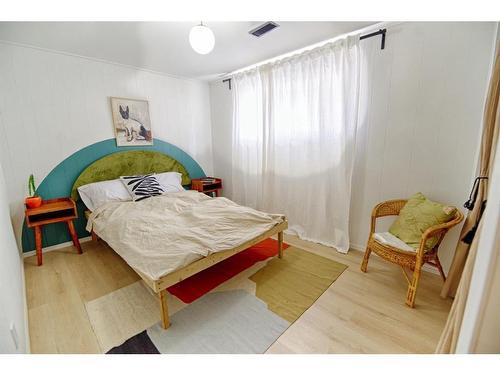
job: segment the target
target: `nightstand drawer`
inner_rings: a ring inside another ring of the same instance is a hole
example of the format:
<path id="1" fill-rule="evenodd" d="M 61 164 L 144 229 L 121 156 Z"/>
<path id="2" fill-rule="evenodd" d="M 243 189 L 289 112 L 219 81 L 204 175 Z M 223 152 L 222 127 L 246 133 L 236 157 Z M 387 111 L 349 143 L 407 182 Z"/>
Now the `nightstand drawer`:
<path id="1" fill-rule="evenodd" d="M 200 192 L 205 193 L 215 193 L 216 196 L 219 196 L 219 190 L 222 190 L 223 186 L 222 185 L 222 179 L 213 177 L 206 177 L 204 178 L 196 179 L 192 179 L 191 188 Z"/>

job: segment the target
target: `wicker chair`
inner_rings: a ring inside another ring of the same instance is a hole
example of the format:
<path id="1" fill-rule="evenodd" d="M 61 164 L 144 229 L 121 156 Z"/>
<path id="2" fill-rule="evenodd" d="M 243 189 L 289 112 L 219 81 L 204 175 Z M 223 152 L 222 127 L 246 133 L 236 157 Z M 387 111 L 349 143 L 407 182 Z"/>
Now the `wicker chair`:
<path id="1" fill-rule="evenodd" d="M 463 219 L 463 214 L 457 209 L 454 217 L 448 222 L 428 228 L 423 234 L 418 248 L 415 253 L 407 251 L 375 241 L 373 235 L 375 232 L 376 219 L 380 217 L 389 216 L 393 215 L 397 216 L 402 208 L 406 204 L 407 200 L 390 200 L 379 204 L 374 207 L 371 217 L 371 226 L 370 233 L 364 257 L 361 266 L 361 271 L 366 272 L 369 258 L 372 251 L 384 259 L 401 266 L 404 275 L 408 284 L 408 288 L 406 300 L 406 304 L 413 308 L 415 304 L 416 293 L 423 264 L 428 263 L 436 267 L 444 280 L 446 280 L 446 278 L 437 254 L 439 245 L 447 232 L 454 226 L 460 223 Z M 436 245 L 431 249 L 425 251 L 425 244 L 428 239 L 434 237 L 438 238 Z M 409 267 L 413 272 L 411 280 L 404 268 Z"/>

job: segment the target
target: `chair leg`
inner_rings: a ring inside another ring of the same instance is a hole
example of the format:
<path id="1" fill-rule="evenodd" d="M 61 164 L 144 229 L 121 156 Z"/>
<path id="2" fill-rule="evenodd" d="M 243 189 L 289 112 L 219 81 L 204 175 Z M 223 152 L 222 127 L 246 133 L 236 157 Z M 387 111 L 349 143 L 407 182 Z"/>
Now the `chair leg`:
<path id="1" fill-rule="evenodd" d="M 437 255 L 437 253 L 435 257 L 435 261 L 436 267 L 437 267 L 440 274 L 444 282 L 446 281 L 446 276 L 443 269 L 439 259 Z"/>
<path id="2" fill-rule="evenodd" d="M 412 280 L 411 283 L 409 283 L 406 300 L 406 304 L 410 307 L 413 308 L 415 305 L 416 294 L 421 273 L 422 262 L 418 260 L 417 261 L 413 274 Z"/>
<path id="3" fill-rule="evenodd" d="M 365 252 L 363 260 L 361 266 L 361 271 L 363 272 L 367 272 L 367 267 L 369 259 L 371 252 L 371 250 L 368 242 Z"/>

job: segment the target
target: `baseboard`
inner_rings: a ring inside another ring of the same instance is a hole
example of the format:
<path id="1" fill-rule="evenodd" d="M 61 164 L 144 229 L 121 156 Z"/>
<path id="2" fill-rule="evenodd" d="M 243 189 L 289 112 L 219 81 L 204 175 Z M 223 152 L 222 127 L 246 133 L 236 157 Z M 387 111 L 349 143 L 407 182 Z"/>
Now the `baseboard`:
<path id="1" fill-rule="evenodd" d="M 424 264 L 423 268 L 422 266 L 422 271 L 425 271 L 433 274 L 440 275 L 439 271 L 434 267 L 428 264 Z M 350 247 L 351 251 L 352 250 L 364 252 L 366 247 L 358 244 L 352 244 L 351 242 Z M 373 253 L 371 254 L 378 255 L 374 253 Z"/>
<path id="2" fill-rule="evenodd" d="M 350 249 L 358 251 L 360 251 L 364 252 L 366 247 L 367 246 L 358 245 L 360 244 L 355 244 L 351 243 L 350 245 Z"/>
<path id="3" fill-rule="evenodd" d="M 44 253 L 56 250 L 67 247 L 73 245 L 72 241 L 62 243 L 42 248 Z M 36 255 L 36 250 L 34 250 L 27 252 L 23 253 L 23 258 L 25 258 Z M 88 242 L 92 240 L 91 236 L 86 236 L 88 237 L 79 238 L 79 242 L 81 243 Z"/>
<path id="4" fill-rule="evenodd" d="M 438 270 L 434 267 L 428 264 L 424 264 L 424 267 L 423 265 L 422 270 L 427 272 L 435 274 L 440 276 L 440 274 Z"/>
<path id="5" fill-rule="evenodd" d="M 27 302 L 27 294 L 25 274 L 24 265 L 22 259 L 21 257 L 21 275 L 23 287 L 23 294 L 24 316 L 24 322 L 25 344 L 25 349 L 26 354 L 30 354 L 31 352 L 30 338 L 29 329 L 28 305 Z"/>

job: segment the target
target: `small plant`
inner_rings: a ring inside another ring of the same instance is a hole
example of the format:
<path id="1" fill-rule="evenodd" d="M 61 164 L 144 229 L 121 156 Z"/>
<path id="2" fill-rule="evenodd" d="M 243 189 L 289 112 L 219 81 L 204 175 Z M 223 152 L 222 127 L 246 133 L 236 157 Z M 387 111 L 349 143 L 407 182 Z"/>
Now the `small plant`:
<path id="1" fill-rule="evenodd" d="M 28 183 L 29 197 L 25 198 L 25 203 L 28 208 L 36 208 L 42 205 L 42 199 L 36 193 L 36 188 L 33 174 L 29 175 Z"/>
<path id="2" fill-rule="evenodd" d="M 36 196 L 36 191 L 35 182 L 33 174 L 30 174 L 28 182 L 29 196 L 32 197 Z"/>

